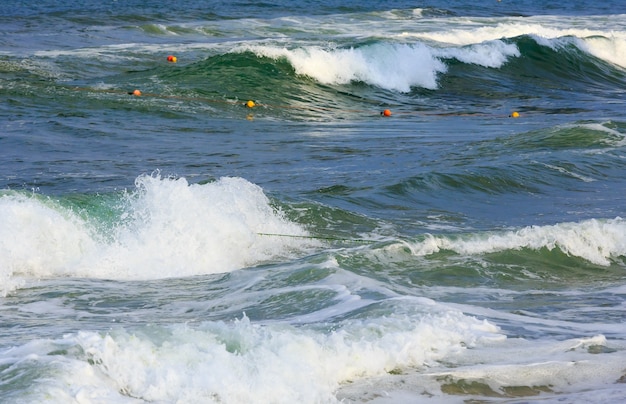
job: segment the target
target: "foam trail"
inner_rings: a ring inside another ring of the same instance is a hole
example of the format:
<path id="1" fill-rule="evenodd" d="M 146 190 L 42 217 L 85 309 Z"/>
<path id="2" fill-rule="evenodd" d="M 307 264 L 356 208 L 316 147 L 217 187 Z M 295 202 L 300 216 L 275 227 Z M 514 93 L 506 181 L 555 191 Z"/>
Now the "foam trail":
<path id="1" fill-rule="evenodd" d="M 623 389 L 619 379 L 623 378 L 624 344 L 620 341 L 611 341 L 600 335 L 557 341 L 547 340 L 508 339 L 505 343 L 492 344 L 488 352 L 477 349 L 468 351 L 464 361 L 444 370 L 431 370 L 404 373 L 401 378 L 381 377 L 364 382 L 358 381 L 346 386 L 340 391 L 339 398 L 350 398 L 350 402 L 389 403 L 415 403 L 417 397 L 432 396 L 435 402 L 466 403 L 471 396 L 481 401 L 484 397 L 499 398 L 493 402 L 530 402 L 553 402 L 614 402 L 623 399 Z M 610 355 L 597 355 L 599 349 L 616 350 Z M 442 395 L 443 390 L 453 395 Z M 385 391 L 384 395 L 371 393 Z M 432 401 L 425 399 L 417 401 Z"/>

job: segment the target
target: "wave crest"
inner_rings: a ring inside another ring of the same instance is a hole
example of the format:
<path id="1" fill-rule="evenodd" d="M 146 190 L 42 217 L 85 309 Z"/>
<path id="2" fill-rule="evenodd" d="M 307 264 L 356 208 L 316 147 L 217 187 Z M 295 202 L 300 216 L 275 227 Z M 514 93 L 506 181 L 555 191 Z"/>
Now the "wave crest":
<path id="1" fill-rule="evenodd" d="M 547 226 L 530 226 L 514 231 L 472 235 L 459 237 L 429 235 L 423 241 L 402 244 L 410 249 L 411 253 L 417 256 L 427 256 L 444 250 L 453 251 L 459 254 L 471 255 L 486 254 L 509 250 L 531 249 L 536 250 L 545 248 L 551 250 L 557 248 L 566 254 L 584 259 L 596 265 L 607 266 L 616 258 L 626 256 L 626 221 L 619 217 L 611 220 L 602 220 L 592 219 L 577 223 L 563 223 Z"/>

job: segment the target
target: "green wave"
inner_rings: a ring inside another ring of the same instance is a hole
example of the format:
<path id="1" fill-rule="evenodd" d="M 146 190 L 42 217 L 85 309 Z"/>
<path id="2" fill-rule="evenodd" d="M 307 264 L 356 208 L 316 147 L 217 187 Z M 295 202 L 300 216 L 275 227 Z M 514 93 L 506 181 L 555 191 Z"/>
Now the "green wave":
<path id="1" fill-rule="evenodd" d="M 625 70 L 600 59 L 582 50 L 576 43 L 575 38 L 561 38 L 561 43 L 553 48 L 539 43 L 533 38 L 529 36 L 522 36 L 514 39 L 514 43 L 518 46 L 522 56 L 519 61 L 510 64 L 510 73 L 519 75 L 520 77 L 539 78 L 544 85 L 558 88 L 560 83 L 567 83 L 571 86 L 588 88 L 588 86 L 606 88 L 611 88 L 616 85 L 623 84 L 626 74 Z"/>
<path id="2" fill-rule="evenodd" d="M 626 138 L 626 123 L 609 121 L 604 123 L 590 122 L 581 122 L 550 128 L 533 131 L 509 138 L 504 141 L 504 146 L 521 151 L 534 150 L 556 150 L 579 149 L 587 150 L 594 149 L 603 149 L 608 147 L 615 146 L 621 142 Z"/>
<path id="3" fill-rule="evenodd" d="M 68 103 L 78 96 L 86 102 L 93 101 L 94 107 L 125 108 L 131 105 L 158 113 L 171 114 L 194 114 L 210 108 L 230 116 L 241 116 L 241 110 L 232 110 L 232 106 L 240 106 L 249 99 L 255 101 L 260 108 L 254 112 L 281 119 L 316 120 L 370 119 L 385 108 L 391 107 L 396 114 L 443 113 L 483 114 L 505 102 L 516 107 L 521 113 L 572 114 L 591 112 L 613 92 L 617 94 L 626 82 L 626 70 L 586 53 L 577 46 L 575 38 L 562 38 L 557 46 L 544 46 L 528 35 L 505 40 L 519 48 L 520 56 L 509 56 L 505 64 L 495 68 L 460 62 L 452 57 L 442 59 L 448 70 L 437 73 L 439 88 L 429 89 L 414 87 L 407 93 L 386 89 L 366 77 L 341 84 L 324 84 L 311 77 L 297 73 L 295 66 L 285 57 L 273 58 L 242 50 L 216 54 L 186 64 L 182 57 L 176 65 L 145 60 L 145 54 L 129 50 L 125 57 L 141 60 L 129 71 L 126 62 L 112 61 L 112 75 L 67 81 L 76 71 L 87 76 L 104 72 L 100 58 L 108 52 L 91 59 L 76 60 L 62 55 L 58 61 L 69 71 L 60 77 L 49 64 L 26 59 L 0 58 L 0 82 L 9 96 L 32 98 L 67 98 Z M 344 49 L 362 50 L 373 60 L 384 58 L 384 49 L 395 53 L 394 58 L 403 58 L 407 48 L 390 48 L 385 39 L 370 39 L 344 45 Z M 147 95 L 140 104 L 127 94 L 138 87 Z M 151 29 L 162 30 L 160 26 L 154 25 Z"/>

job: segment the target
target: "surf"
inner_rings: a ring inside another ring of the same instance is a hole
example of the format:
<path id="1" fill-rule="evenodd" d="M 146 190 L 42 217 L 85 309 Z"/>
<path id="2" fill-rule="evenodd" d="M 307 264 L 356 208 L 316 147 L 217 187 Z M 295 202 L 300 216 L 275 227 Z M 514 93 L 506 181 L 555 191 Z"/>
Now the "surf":
<path id="1" fill-rule="evenodd" d="M 158 174 L 138 176 L 135 189 L 121 194 L 118 198 L 105 200 L 110 205 L 97 207 L 97 203 L 87 209 L 35 194 L 31 195 L 5 190 L 0 197 L 0 267 L 4 295 L 28 279 L 63 277 L 78 277 L 125 280 L 132 279 L 155 279 L 227 272 L 287 257 L 316 245 L 317 241 L 305 237 L 272 239 L 259 233 L 286 233 L 304 237 L 308 234 L 302 225 L 289 221 L 280 210 L 273 206 L 261 188 L 240 178 L 224 178 L 205 184 L 190 184 L 183 178 L 166 178 Z"/>

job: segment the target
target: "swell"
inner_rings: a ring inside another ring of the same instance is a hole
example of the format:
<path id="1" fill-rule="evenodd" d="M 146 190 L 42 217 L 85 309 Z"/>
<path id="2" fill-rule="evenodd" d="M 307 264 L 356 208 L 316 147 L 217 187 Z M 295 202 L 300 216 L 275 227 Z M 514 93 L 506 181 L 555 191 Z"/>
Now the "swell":
<path id="1" fill-rule="evenodd" d="M 531 36 L 521 36 L 513 40 L 520 50 L 521 56 L 519 60 L 512 63 L 505 70 L 508 75 L 532 79 L 545 88 L 556 89 L 566 86 L 583 91 L 613 91 L 616 86 L 623 86 L 626 78 L 626 71 L 619 66 L 601 59 L 584 50 L 585 46 L 581 39 L 573 37 L 565 37 L 552 41 L 549 46 L 540 43 Z M 603 38 L 608 42 L 610 38 Z"/>
<path id="2" fill-rule="evenodd" d="M 188 83 L 190 91 L 200 95 L 209 94 L 240 99 L 254 97 L 268 105 L 291 106 L 290 114 L 310 116 L 328 115 L 333 117 L 336 110 L 359 112 L 392 103 L 401 108 L 413 108 L 416 103 L 426 109 L 448 104 L 479 105 L 484 102 L 515 102 L 530 111 L 534 108 L 543 108 L 542 112 L 575 113 L 589 110 L 589 100 L 601 101 L 611 94 L 617 94 L 626 81 L 624 69 L 584 51 L 578 38 L 561 38 L 554 43 L 542 44 L 532 37 L 526 35 L 497 43 L 492 43 L 444 50 L 430 47 L 418 42 L 411 44 L 395 44 L 379 40 L 332 48 L 305 46 L 289 49 L 273 46 L 246 46 L 229 53 L 212 56 L 162 77 L 178 85 Z M 562 107 L 550 111 L 544 104 L 557 99 L 562 100 Z"/>
<path id="3" fill-rule="evenodd" d="M 273 207 L 260 188 L 242 179 L 228 178 L 204 184 L 188 184 L 185 179 L 162 178 L 156 173 L 152 176 L 139 176 L 136 181 L 136 190 L 115 195 L 96 196 L 82 195 L 67 196 L 60 201 L 21 192 L 7 191 L 0 192 L 0 218 L 4 224 L 0 231 L 0 274 L 10 289 L 16 278 L 52 278 L 62 276 L 108 279 L 152 279 L 183 276 L 186 270 L 189 275 L 207 273 L 227 272 L 264 261 L 262 257 L 280 259 L 290 256 L 296 244 L 309 244 L 316 241 L 303 237 L 307 234 L 302 227 L 286 219 L 282 213 Z M 273 239 L 261 235 L 265 233 L 291 234 L 296 237 Z"/>
<path id="4" fill-rule="evenodd" d="M 446 292 L 453 301 L 463 298 L 452 296 L 467 288 L 507 289 L 511 291 L 522 291 L 548 289 L 604 287 L 621 278 L 626 264 L 626 251 L 624 247 L 624 221 L 620 218 L 605 220 L 587 220 L 579 222 L 565 222 L 552 225 L 522 227 L 508 230 L 465 233 L 435 233 L 414 237 L 404 237 L 374 244 L 369 248 L 358 248 L 337 252 L 336 259 L 341 266 L 357 273 L 386 281 L 394 290 L 412 295 L 422 288 L 451 289 Z"/>
<path id="5" fill-rule="evenodd" d="M 562 38 L 545 44 L 530 36 L 525 35 L 511 39 L 447 49 L 434 48 L 421 43 L 395 44 L 379 39 L 340 47 L 300 46 L 290 49 L 276 45 L 248 45 L 187 63 L 172 64 L 147 62 L 141 50 L 120 50 L 123 61 L 108 63 L 112 73 L 105 73 L 102 62 L 113 49 L 101 49 L 77 59 L 61 55 L 53 61 L 46 59 L 0 60 L 0 83 L 9 96 L 42 99 L 43 105 L 51 98 L 67 98 L 68 103 L 78 95 L 95 107 L 126 108 L 132 100 L 126 94 L 137 87 L 146 93 L 150 111 L 169 113 L 198 113 L 207 107 L 220 111 L 230 111 L 230 107 L 252 100 L 265 107 L 262 111 L 280 119 L 341 119 L 372 115 L 390 105 L 398 112 L 433 111 L 456 109 L 479 113 L 506 103 L 517 105 L 524 112 L 571 114 L 591 111 L 605 104 L 607 98 L 617 97 L 626 80 L 624 68 L 598 58 L 583 50 L 579 38 Z M 128 59 L 141 60 L 133 70 L 128 70 Z M 70 75 L 80 79 L 68 81 Z"/>
<path id="6" fill-rule="evenodd" d="M 414 87 L 413 92 L 417 95 L 439 98 L 447 105 L 454 106 L 466 110 L 473 107 L 481 111 L 494 106 L 498 107 L 504 102 L 515 106 L 522 111 L 555 114 L 572 114 L 589 112 L 602 105 L 607 98 L 621 97 L 620 90 L 626 84 L 626 72 L 623 67 L 595 56 L 589 51 L 581 38 L 565 37 L 549 40 L 528 35 L 501 40 L 515 47 L 519 53 L 508 55 L 500 66 L 490 66 L 460 59 L 452 52 L 444 59 L 447 66 L 447 71 L 439 75 L 438 87 L 434 92 Z M 470 48 L 475 45 L 468 45 L 459 49 Z M 601 41 L 610 42 L 608 37 Z M 483 56 L 489 60 L 492 56 Z"/>
<path id="7" fill-rule="evenodd" d="M 585 192 L 593 189 L 595 181 L 621 182 L 621 174 L 626 167 L 624 161 L 619 155 L 624 145 L 625 129 L 624 122 L 578 122 L 480 142 L 472 142 L 446 156 L 449 161 L 448 166 L 415 174 L 385 187 L 383 192 L 394 198 L 416 198 L 422 202 L 431 198 L 437 198 L 441 195 L 446 198 L 515 195 L 549 195 L 560 192 Z"/>

